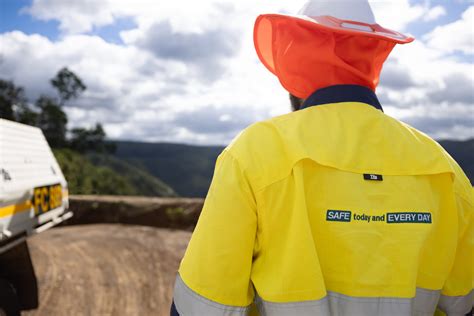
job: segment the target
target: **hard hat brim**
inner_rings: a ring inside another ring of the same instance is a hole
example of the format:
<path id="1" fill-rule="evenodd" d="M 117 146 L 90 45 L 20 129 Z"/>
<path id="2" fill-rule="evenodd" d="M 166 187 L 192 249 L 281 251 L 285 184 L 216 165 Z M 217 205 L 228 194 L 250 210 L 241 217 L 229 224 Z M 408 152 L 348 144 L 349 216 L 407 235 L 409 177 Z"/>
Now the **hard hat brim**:
<path id="1" fill-rule="evenodd" d="M 368 24 L 354 21 L 342 20 L 329 16 L 325 16 L 311 17 L 299 15 L 273 14 L 264 14 L 257 17 L 254 29 L 254 42 L 257 53 L 262 62 L 271 72 L 275 74 L 275 68 L 273 64 L 273 57 L 269 55 L 272 50 L 269 46 L 273 45 L 272 36 L 272 27 L 273 23 L 284 23 L 289 20 L 299 23 L 304 27 L 314 28 L 318 30 L 324 30 L 341 34 L 354 35 L 358 35 L 382 40 L 398 44 L 406 44 L 414 41 L 414 37 L 407 35 L 388 29 L 384 28 L 378 24 Z"/>

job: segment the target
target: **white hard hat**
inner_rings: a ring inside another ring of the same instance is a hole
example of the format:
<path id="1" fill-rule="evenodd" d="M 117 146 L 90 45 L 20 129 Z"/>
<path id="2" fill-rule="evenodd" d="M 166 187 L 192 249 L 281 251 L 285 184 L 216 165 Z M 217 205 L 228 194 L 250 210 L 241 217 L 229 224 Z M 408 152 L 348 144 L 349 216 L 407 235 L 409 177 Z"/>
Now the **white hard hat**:
<path id="1" fill-rule="evenodd" d="M 309 20 L 323 27 L 331 29 L 336 32 L 349 33 L 357 32 L 402 44 L 411 42 L 415 39 L 411 36 L 404 35 L 398 32 L 384 28 L 376 23 L 375 17 L 368 0 L 310 0 L 304 5 L 294 17 L 297 17 Z"/>
<path id="2" fill-rule="evenodd" d="M 302 15 L 310 17 L 325 16 L 331 16 L 342 20 L 346 20 L 362 22 L 368 24 L 376 24 L 375 18 L 370 5 L 367 0 L 350 0 L 314 1 L 309 1 L 302 7 L 298 13 L 298 15 Z"/>

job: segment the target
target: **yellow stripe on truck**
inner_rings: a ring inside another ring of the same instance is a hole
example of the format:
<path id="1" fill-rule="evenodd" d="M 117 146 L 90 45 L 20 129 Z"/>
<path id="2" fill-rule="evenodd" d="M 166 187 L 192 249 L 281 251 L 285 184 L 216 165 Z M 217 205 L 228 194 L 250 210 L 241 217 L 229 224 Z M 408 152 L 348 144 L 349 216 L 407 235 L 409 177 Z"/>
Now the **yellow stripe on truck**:
<path id="1" fill-rule="evenodd" d="M 5 217 L 11 216 L 18 213 L 31 209 L 32 205 L 31 201 L 27 201 L 20 204 L 10 205 L 11 206 L 1 207 L 0 210 L 0 218 Z"/>

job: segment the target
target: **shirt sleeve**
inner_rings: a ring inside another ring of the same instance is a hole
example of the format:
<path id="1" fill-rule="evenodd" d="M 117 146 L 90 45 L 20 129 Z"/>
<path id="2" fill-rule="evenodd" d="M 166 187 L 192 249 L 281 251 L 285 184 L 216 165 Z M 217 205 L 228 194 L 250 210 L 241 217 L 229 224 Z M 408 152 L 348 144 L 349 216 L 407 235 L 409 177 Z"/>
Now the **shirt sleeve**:
<path id="1" fill-rule="evenodd" d="M 455 260 L 449 276 L 442 290 L 438 306 L 440 310 L 444 312 L 448 315 L 466 315 L 473 308 L 474 300 L 473 283 L 474 285 L 474 201 L 474 190 L 470 190 L 471 195 L 466 197 L 457 197 L 458 219 L 459 234 Z"/>
<path id="2" fill-rule="evenodd" d="M 178 314 L 193 315 L 247 315 L 254 296 L 254 292 L 250 277 L 257 225 L 256 203 L 251 186 L 241 165 L 227 149 L 217 159 L 214 176 L 197 225 L 180 266 L 175 287 L 174 300 Z"/>

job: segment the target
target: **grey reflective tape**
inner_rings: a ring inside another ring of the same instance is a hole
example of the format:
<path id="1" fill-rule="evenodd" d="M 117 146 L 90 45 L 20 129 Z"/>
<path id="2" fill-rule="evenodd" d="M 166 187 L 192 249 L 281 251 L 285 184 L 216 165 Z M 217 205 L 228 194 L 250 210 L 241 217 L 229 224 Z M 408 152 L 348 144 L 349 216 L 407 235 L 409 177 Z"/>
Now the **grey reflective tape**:
<path id="1" fill-rule="evenodd" d="M 436 291 L 421 289 L 417 289 L 415 298 L 389 298 L 353 297 L 333 292 L 328 292 L 326 297 L 319 300 L 287 303 L 275 303 L 265 301 L 258 297 L 256 298 L 257 306 L 262 316 L 280 316 L 297 315 L 308 316 L 312 315 L 333 316 L 349 315 L 354 316 L 368 316 L 372 315 L 397 316 L 405 315 L 410 316 L 414 315 L 419 316 L 432 316 L 435 311 L 440 291 Z"/>
<path id="2" fill-rule="evenodd" d="M 474 306 L 474 290 L 469 293 L 463 296 L 451 296 L 441 295 L 438 305 L 440 309 L 444 312 L 449 316 L 454 316 L 461 315 L 463 316 L 469 313 Z"/>
<path id="3" fill-rule="evenodd" d="M 180 316 L 205 316 L 235 316 L 246 315 L 250 307 L 239 307 L 220 304 L 210 300 L 196 293 L 186 285 L 178 274 L 176 278 L 174 290 L 174 298 L 175 306 Z"/>
<path id="4" fill-rule="evenodd" d="M 415 301 L 413 303 L 414 314 L 417 315 L 426 315 L 424 314 L 433 315 L 436 311 L 441 291 L 439 290 L 429 290 L 420 288 L 416 288 L 416 296 L 411 300 Z"/>
<path id="5" fill-rule="evenodd" d="M 328 297 L 318 300 L 300 302 L 286 303 L 278 303 L 268 302 L 263 300 L 257 296 L 255 300 L 258 309 L 261 316 L 287 316 L 291 315 L 306 316 L 320 315 L 324 316 L 328 316 L 332 315 L 329 308 Z"/>

